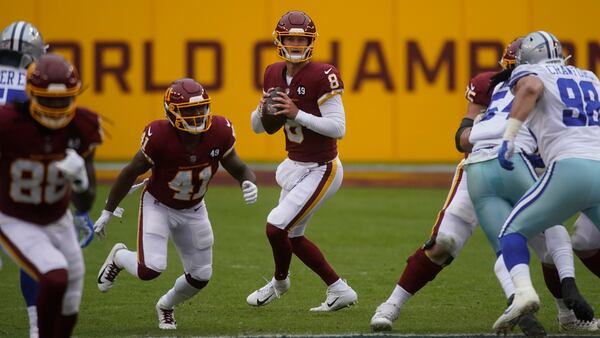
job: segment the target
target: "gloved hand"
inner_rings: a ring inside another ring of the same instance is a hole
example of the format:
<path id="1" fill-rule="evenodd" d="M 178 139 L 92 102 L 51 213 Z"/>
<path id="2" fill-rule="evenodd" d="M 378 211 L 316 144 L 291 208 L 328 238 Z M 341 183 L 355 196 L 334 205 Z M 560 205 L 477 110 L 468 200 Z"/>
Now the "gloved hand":
<path id="1" fill-rule="evenodd" d="M 109 211 L 105 210 L 103 210 L 100 216 L 96 221 L 93 227 L 94 231 L 100 240 L 104 240 L 107 236 L 107 231 L 106 227 L 110 221 L 113 215 L 113 213 Z"/>
<path id="2" fill-rule="evenodd" d="M 512 161 L 510 159 L 512 158 L 514 151 L 514 141 L 507 140 L 503 140 L 498 154 L 498 160 L 503 169 L 509 170 L 513 170 L 514 169 L 514 165 Z"/>
<path id="3" fill-rule="evenodd" d="M 241 186 L 243 194 L 244 201 L 248 204 L 252 204 L 256 202 L 257 200 L 258 194 L 258 190 L 257 186 L 253 183 L 247 180 L 243 181 Z"/>
<path id="4" fill-rule="evenodd" d="M 73 218 L 75 229 L 79 239 L 80 248 L 84 248 L 90 244 L 93 239 L 94 235 L 93 224 L 87 212 L 76 211 Z"/>
<path id="5" fill-rule="evenodd" d="M 66 157 L 61 160 L 56 162 L 56 166 L 62 173 L 71 184 L 71 187 L 74 192 L 79 193 L 83 192 L 87 190 L 89 186 L 89 182 L 85 166 L 85 161 L 74 149 L 66 148 Z"/>
<path id="6" fill-rule="evenodd" d="M 545 168 L 545 164 L 543 160 L 540 155 L 535 153 L 531 154 L 523 153 L 523 154 L 528 160 L 532 165 L 533 167 L 537 169 L 538 168 L 542 169 Z"/>

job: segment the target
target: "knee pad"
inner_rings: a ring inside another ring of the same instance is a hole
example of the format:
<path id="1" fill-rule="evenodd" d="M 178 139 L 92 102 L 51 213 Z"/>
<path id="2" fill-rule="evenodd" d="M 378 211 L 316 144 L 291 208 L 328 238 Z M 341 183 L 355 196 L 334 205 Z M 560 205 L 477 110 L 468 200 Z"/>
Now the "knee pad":
<path id="1" fill-rule="evenodd" d="M 436 236 L 436 241 L 435 239 L 436 244 L 440 246 L 443 250 L 451 255 L 454 253 L 457 248 L 457 242 L 455 238 L 451 235 L 443 233 L 441 233 Z"/>
<path id="2" fill-rule="evenodd" d="M 138 271 L 137 271 L 139 279 L 144 280 L 151 280 L 156 278 L 162 273 L 149 268 L 144 265 L 140 264 L 138 264 Z"/>
<path id="3" fill-rule="evenodd" d="M 432 253 L 436 253 L 440 251 L 448 255 L 449 256 L 444 263 L 444 265 L 450 264 L 454 258 L 454 257 L 459 250 L 456 239 L 452 235 L 444 233 L 438 233 L 435 238 L 430 239 L 423 245 L 423 249 Z M 433 247 L 437 245 L 437 249 Z"/>
<path id="4" fill-rule="evenodd" d="M 209 281 L 208 279 L 206 280 L 198 279 L 194 277 L 191 274 L 187 273 L 185 274 L 185 278 L 188 284 L 199 290 L 203 288 L 207 285 Z"/>
<path id="5" fill-rule="evenodd" d="M 83 281 L 81 281 L 80 285 L 70 286 L 68 287 L 63 299 L 62 315 L 73 315 L 79 312 L 81 302 L 83 285 Z"/>
<path id="6" fill-rule="evenodd" d="M 212 265 L 206 265 L 204 266 L 196 267 L 192 268 L 186 275 L 186 279 L 188 275 L 190 277 L 188 278 L 192 278 L 195 280 L 203 281 L 207 281 L 211 279 L 212 273 Z"/>

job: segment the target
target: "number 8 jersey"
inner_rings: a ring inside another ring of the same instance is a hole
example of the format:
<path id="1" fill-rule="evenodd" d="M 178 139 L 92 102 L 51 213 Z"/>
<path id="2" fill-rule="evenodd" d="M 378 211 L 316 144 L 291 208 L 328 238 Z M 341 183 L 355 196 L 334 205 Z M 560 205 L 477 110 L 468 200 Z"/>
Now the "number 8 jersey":
<path id="1" fill-rule="evenodd" d="M 343 93 L 344 85 L 337 69 L 329 64 L 314 62 L 309 62 L 292 78 L 289 86 L 286 77 L 286 62 L 278 62 L 268 66 L 265 70 L 263 88 L 265 92 L 270 88 L 282 87 L 299 109 L 309 114 L 321 117 L 319 105 L 334 95 Z M 286 149 L 291 160 L 302 162 L 329 162 L 338 156 L 336 139 L 318 133 L 307 128 L 292 120 L 288 119 L 285 125 Z"/>
<path id="2" fill-rule="evenodd" d="M 509 81 L 509 87 L 513 88 L 518 80 L 526 76 L 536 76 L 543 82 L 544 90 L 535 107 L 528 117 L 529 129 L 537 140 L 540 155 L 546 164 L 565 158 L 579 158 L 595 160 L 600 160 L 600 130 L 598 117 L 600 106 L 600 82 L 594 73 L 571 66 L 547 63 L 549 64 L 526 64 L 518 66 L 513 72 Z"/>

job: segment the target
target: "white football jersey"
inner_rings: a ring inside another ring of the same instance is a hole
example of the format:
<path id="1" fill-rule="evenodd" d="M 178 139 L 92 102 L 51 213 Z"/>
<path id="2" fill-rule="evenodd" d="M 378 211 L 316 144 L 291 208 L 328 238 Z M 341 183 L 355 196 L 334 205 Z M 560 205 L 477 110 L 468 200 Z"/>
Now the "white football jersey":
<path id="1" fill-rule="evenodd" d="M 554 161 L 566 158 L 579 158 L 595 160 L 600 160 L 600 131 L 598 114 L 600 109 L 600 83 L 596 75 L 592 72 L 574 67 L 557 64 L 542 64 L 525 65 L 518 66 L 513 72 L 508 84 L 512 89 L 520 78 L 530 75 L 536 76 L 543 82 L 544 90 L 535 107 L 528 117 L 529 128 L 537 140 L 540 154 L 547 166 Z"/>
<path id="2" fill-rule="evenodd" d="M 26 77 L 26 70 L 4 65 L 0 65 L 0 105 L 6 104 L 7 102 L 20 101 L 24 101 L 28 98 L 25 93 Z"/>
<path id="3" fill-rule="evenodd" d="M 467 163 L 474 163 L 481 162 L 496 158 L 501 144 L 506 127 L 514 96 L 510 90 L 507 82 L 501 82 L 495 87 L 491 97 L 490 105 L 488 106 L 482 119 L 472 127 L 469 138 L 469 142 L 473 145 L 473 149 L 467 160 Z M 519 132 L 515 141 L 516 151 L 530 154 L 536 152 L 537 146 L 535 140 L 527 128 L 525 123 Z"/>

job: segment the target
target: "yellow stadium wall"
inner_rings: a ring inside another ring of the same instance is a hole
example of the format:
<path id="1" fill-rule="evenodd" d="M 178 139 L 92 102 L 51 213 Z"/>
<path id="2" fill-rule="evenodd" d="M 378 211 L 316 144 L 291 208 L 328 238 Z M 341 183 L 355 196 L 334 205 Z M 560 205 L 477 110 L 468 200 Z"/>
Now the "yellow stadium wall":
<path id="1" fill-rule="evenodd" d="M 229 117 L 236 127 L 238 153 L 248 161 L 277 161 L 285 156 L 283 134 L 273 136 L 255 135 L 250 128 L 249 117 L 260 97 L 259 83 L 265 65 L 277 60 L 271 41 L 271 34 L 278 18 L 289 9 L 302 9 L 312 16 L 319 33 L 314 60 L 337 64 L 345 84 L 344 101 L 347 119 L 347 135 L 340 143 L 341 158 L 353 162 L 415 163 L 452 162 L 461 157 L 454 148 L 454 133 L 465 110 L 464 89 L 470 77 L 480 71 L 494 68 L 504 46 L 517 36 L 541 29 L 550 31 L 561 39 L 576 65 L 596 71 L 600 60 L 600 38 L 593 26 L 600 11 L 600 0 L 575 0 L 577 11 L 567 10 L 564 1 L 534 0 L 506 3 L 468 0 L 430 1 L 324 1 L 320 0 L 290 1 L 273 0 L 255 1 L 228 0 L 210 1 L 21 0 L 5 2 L 0 13 L 0 25 L 5 26 L 15 20 L 25 20 L 35 23 L 51 46 L 77 64 L 88 87 L 80 99 L 80 104 L 90 107 L 106 117 L 105 129 L 109 135 L 96 155 L 100 160 L 128 160 L 138 149 L 142 128 L 151 120 L 163 118 L 162 93 L 171 80 L 190 75 L 207 86 L 213 100 L 212 112 Z"/>

